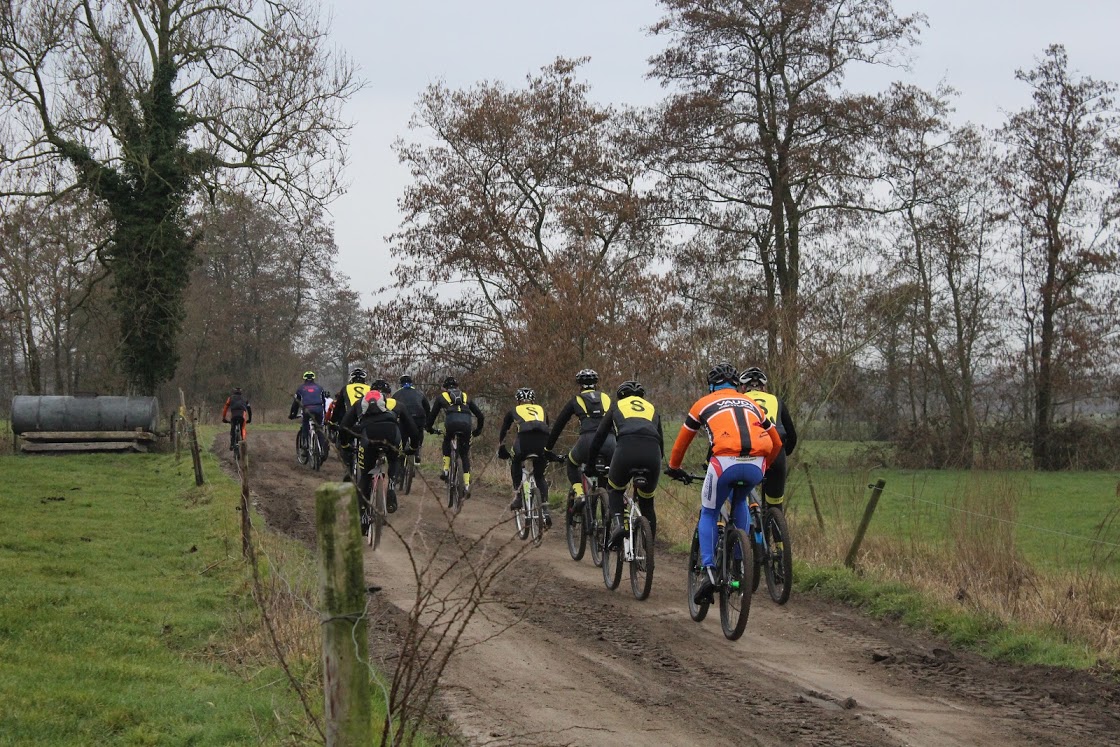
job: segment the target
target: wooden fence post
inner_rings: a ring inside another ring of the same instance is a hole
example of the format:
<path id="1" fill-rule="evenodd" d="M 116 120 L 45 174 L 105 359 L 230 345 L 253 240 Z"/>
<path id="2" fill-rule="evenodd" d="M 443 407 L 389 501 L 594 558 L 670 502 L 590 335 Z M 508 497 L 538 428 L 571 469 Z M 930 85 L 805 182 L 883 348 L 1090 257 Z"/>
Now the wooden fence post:
<path id="1" fill-rule="evenodd" d="M 845 565 L 850 569 L 854 568 L 854 562 L 865 533 L 867 529 L 877 505 L 880 496 L 885 486 L 885 480 L 879 479 L 872 488 L 872 493 L 859 526 L 855 537 L 845 560 Z"/>
<path id="2" fill-rule="evenodd" d="M 327 747 L 349 747 L 367 743 L 370 737 L 371 721 L 365 588 L 362 546 L 358 512 L 358 500 L 355 486 L 347 483 L 326 483 L 316 490 L 316 521 L 322 605 L 322 614 L 326 740 Z"/>
<path id="3" fill-rule="evenodd" d="M 197 418 L 194 410 L 192 407 L 190 425 L 190 437 L 192 456 L 197 486 L 201 486 L 204 482 L 199 445 L 197 437 Z"/>
<path id="4" fill-rule="evenodd" d="M 247 466 L 247 443 L 243 438 L 239 443 L 239 451 L 237 456 L 241 481 L 241 527 L 243 554 L 246 558 L 250 559 L 250 549 L 251 533 L 249 489 Z"/>
<path id="5" fill-rule="evenodd" d="M 815 488 L 811 477 L 810 466 L 808 462 L 803 462 L 802 466 L 805 472 L 817 520 L 822 533 L 825 527 Z"/>

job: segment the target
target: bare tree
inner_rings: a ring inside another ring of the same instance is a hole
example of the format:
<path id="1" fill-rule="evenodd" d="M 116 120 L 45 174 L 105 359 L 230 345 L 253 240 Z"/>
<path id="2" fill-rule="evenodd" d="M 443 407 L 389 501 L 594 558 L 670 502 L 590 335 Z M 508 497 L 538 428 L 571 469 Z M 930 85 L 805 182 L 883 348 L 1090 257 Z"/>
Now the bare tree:
<path id="1" fill-rule="evenodd" d="M 357 87 L 352 65 L 327 47 L 325 28 L 314 0 L 275 3 L 264 0 L 103 0 L 29 0 L 0 4 L 0 120 L 7 120 L 9 146 L 0 150 L 7 171 L 31 178 L 30 188 L 4 189 L 28 195 L 54 191 L 49 185 L 35 183 L 34 176 L 53 165 L 65 170 L 70 185 L 100 199 L 112 221 L 112 240 L 100 256 L 113 275 L 114 305 L 120 323 L 122 363 L 131 386 L 148 393 L 173 374 L 177 360 L 176 340 L 183 316 L 182 293 L 187 284 L 196 240 L 187 230 L 187 203 L 200 189 L 212 197 L 218 189 L 252 180 L 262 197 L 298 205 L 323 201 L 338 192 L 344 139 L 349 127 L 340 117 L 340 105 Z"/>
<path id="2" fill-rule="evenodd" d="M 921 16 L 898 17 L 887 0 L 661 0 L 667 14 L 652 30 L 671 39 L 667 48 L 651 60 L 653 77 L 678 90 L 663 112 L 659 149 L 665 155 L 663 169 L 679 199 L 706 223 L 720 225 L 717 213 L 725 207 L 753 214 L 736 222 L 750 229 L 741 233 L 741 251 L 755 253 L 762 273 L 769 366 L 778 372 L 787 400 L 798 400 L 800 324 L 804 313 L 801 282 L 806 269 L 806 237 L 832 228 L 840 213 L 869 206 L 868 186 L 881 175 L 868 153 L 885 116 L 874 96 L 851 94 L 842 89 L 847 68 L 857 64 L 896 64 L 916 36 Z"/>
<path id="3" fill-rule="evenodd" d="M 626 127 L 626 116 L 590 101 L 588 86 L 574 79 L 581 61 L 559 59 L 518 89 L 488 82 L 457 92 L 435 84 L 422 95 L 412 126 L 430 133 L 436 143 L 398 143 L 399 158 L 410 168 L 414 181 L 401 200 L 406 219 L 393 240 L 397 297 L 379 311 L 404 335 L 426 342 L 426 354 L 459 369 L 475 370 L 493 363 L 496 386 L 535 380 L 546 391 L 544 379 L 556 372 L 566 382 L 574 371 L 540 370 L 542 361 L 568 361 L 574 367 L 606 365 L 618 359 L 618 346 L 626 349 L 622 356 L 653 354 L 648 311 L 661 303 L 651 263 L 662 245 L 654 198 L 641 189 L 646 168 Z"/>
<path id="4" fill-rule="evenodd" d="M 1020 265 L 1023 320 L 1026 326 L 1025 348 L 1032 376 L 1034 398 L 1032 454 L 1036 468 L 1055 469 L 1060 465 L 1053 459 L 1051 432 L 1055 407 L 1055 384 L 1061 375 L 1058 359 L 1062 327 L 1071 328 L 1069 316 L 1095 287 L 1102 274 L 1113 272 L 1117 265 L 1115 221 L 1120 169 L 1120 120 L 1112 99 L 1116 84 L 1081 76 L 1070 70 L 1067 54 L 1061 45 L 1050 46 L 1034 69 L 1016 71 L 1016 78 L 1031 86 L 1033 102 L 1029 107 L 1012 115 L 1000 134 L 1010 150 L 1004 170 L 1005 182 L 1013 213 L 1022 230 Z"/>

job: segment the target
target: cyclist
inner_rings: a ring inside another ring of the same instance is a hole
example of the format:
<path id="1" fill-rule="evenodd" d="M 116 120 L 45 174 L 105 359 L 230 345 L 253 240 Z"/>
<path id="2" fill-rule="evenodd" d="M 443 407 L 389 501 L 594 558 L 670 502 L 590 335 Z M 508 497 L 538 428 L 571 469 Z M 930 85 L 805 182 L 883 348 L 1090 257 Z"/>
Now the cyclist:
<path id="1" fill-rule="evenodd" d="M 289 420 L 295 419 L 302 408 L 303 414 L 301 428 L 308 431 L 309 437 L 311 432 L 309 423 L 311 418 L 315 418 L 316 422 L 321 426 L 323 422 L 327 393 L 315 380 L 317 375 L 312 371 L 306 371 L 303 376 L 304 383 L 296 390 L 288 417 Z M 325 455 L 327 450 L 327 445 L 324 438 L 321 444 Z"/>
<path id="2" fill-rule="evenodd" d="M 414 421 L 419 424 L 425 424 L 431 412 L 431 406 L 428 399 L 421 390 L 416 388 L 410 375 L 401 375 L 398 382 L 400 388 L 391 395 L 396 401 L 403 403 Z M 423 443 L 424 431 L 420 429 L 417 438 L 411 445 L 415 456 L 415 461 L 418 465 L 421 461 L 420 449 Z"/>
<path id="3" fill-rule="evenodd" d="M 543 516 L 546 528 L 551 526 L 551 518 L 548 508 L 548 486 L 544 476 L 548 463 L 545 446 L 549 437 L 549 420 L 542 406 L 535 403 L 535 392 L 532 388 L 522 387 L 515 392 L 516 406 L 506 414 L 499 432 L 499 446 L 497 454 L 500 459 L 511 459 L 511 478 L 516 495 L 509 508 L 514 512 L 523 507 L 523 498 L 519 489 L 523 459 L 533 455 L 538 456 L 534 464 L 534 477 L 542 500 Z M 504 442 L 507 434 L 514 425 L 517 429 L 512 454 Z"/>
<path id="4" fill-rule="evenodd" d="M 577 394 L 566 404 L 553 424 L 546 447 L 551 451 L 570 419 L 574 416 L 579 419 L 579 437 L 567 456 L 566 465 L 567 474 L 575 498 L 567 510 L 574 512 L 581 510 L 584 499 L 580 468 L 587 460 L 592 439 L 605 414 L 611 408 L 611 397 L 597 390 L 599 378 L 597 372 L 591 369 L 583 369 L 576 374 L 576 383 L 580 388 Z M 609 462 L 614 453 L 615 441 L 613 434 L 609 434 L 600 449 L 601 456 Z"/>
<path id="5" fill-rule="evenodd" d="M 753 400 L 774 424 L 782 440 L 782 450 L 766 471 L 762 486 L 762 492 L 768 504 L 778 506 L 783 505 L 785 488 L 788 471 L 787 456 L 792 455 L 797 443 L 797 433 L 787 407 L 783 401 L 767 391 L 768 380 L 766 375 L 759 367 L 750 367 L 741 373 L 739 379 L 740 391 Z"/>
<path id="6" fill-rule="evenodd" d="M 687 449 L 700 428 L 704 427 L 708 434 L 712 453 L 701 492 L 702 504 L 698 526 L 701 561 L 705 571 L 705 579 L 693 598 L 696 603 L 712 602 L 715 587 L 714 556 L 719 511 L 736 481 L 745 481 L 751 489 L 761 482 L 767 466 L 781 450 L 781 439 L 775 427 L 753 400 L 736 391 L 739 375 L 729 363 L 719 363 L 710 370 L 707 377 L 709 393 L 695 402 L 689 411 L 675 441 L 669 460 L 667 475 L 680 478 L 686 474 L 681 465 Z M 745 491 L 732 506 L 733 521 L 738 528 L 746 530 L 749 522 Z"/>
<path id="7" fill-rule="evenodd" d="M 234 387 L 230 395 L 225 402 L 222 411 L 222 422 L 230 424 L 230 450 L 235 450 L 235 438 L 239 435 L 242 440 L 246 437 L 246 424 L 251 423 L 252 415 L 251 405 L 240 387 Z"/>
<path id="8" fill-rule="evenodd" d="M 359 489 L 362 495 L 368 497 L 371 479 L 368 471 L 374 466 L 376 450 L 384 450 L 388 464 L 388 483 L 386 499 L 388 513 L 396 512 L 398 505 L 394 485 L 398 476 L 402 446 L 402 431 L 405 437 L 414 438 L 417 428 L 415 423 L 402 405 L 384 392 L 391 387 L 382 379 L 374 381 L 357 406 L 348 411 L 340 426 L 346 432 L 357 434 L 361 444 L 358 452 L 361 459 L 358 466 L 361 474 Z"/>
<path id="9" fill-rule="evenodd" d="M 616 438 L 616 443 L 607 476 L 612 531 L 608 539 L 608 548 L 616 547 L 624 535 L 621 519 L 624 506 L 623 491 L 634 476 L 635 470 L 643 469 L 647 471 L 640 484 L 635 484 L 639 510 L 649 521 L 652 533 L 656 538 L 657 522 L 653 499 L 658 480 L 664 448 L 661 420 L 654 406 L 645 398 L 645 389 L 639 382 L 631 380 L 621 383 L 616 391 L 616 401 L 599 424 L 589 447 L 587 469 L 594 469 L 595 461 L 612 434 Z"/>
<path id="10" fill-rule="evenodd" d="M 442 449 L 443 459 L 440 480 L 447 481 L 450 467 L 451 440 L 454 435 L 459 435 L 458 452 L 462 460 L 464 483 L 469 498 L 470 492 L 470 440 L 472 436 L 477 437 L 482 431 L 484 420 L 483 414 L 476 404 L 461 390 L 455 377 L 447 376 L 443 383 L 443 389 L 429 413 L 425 427 L 429 433 L 435 433 L 434 424 L 440 412 L 446 409 Z M 472 414 L 477 423 L 476 427 L 471 430 Z"/>
<path id="11" fill-rule="evenodd" d="M 367 373 L 362 367 L 356 367 L 350 372 L 348 383 L 336 394 L 334 406 L 330 412 L 329 422 L 338 427 L 350 410 L 359 405 L 362 399 L 370 388 L 367 382 Z M 354 451 L 354 437 L 342 432 L 339 437 L 339 450 L 343 461 L 347 468 L 347 474 L 343 481 L 349 481 Z"/>

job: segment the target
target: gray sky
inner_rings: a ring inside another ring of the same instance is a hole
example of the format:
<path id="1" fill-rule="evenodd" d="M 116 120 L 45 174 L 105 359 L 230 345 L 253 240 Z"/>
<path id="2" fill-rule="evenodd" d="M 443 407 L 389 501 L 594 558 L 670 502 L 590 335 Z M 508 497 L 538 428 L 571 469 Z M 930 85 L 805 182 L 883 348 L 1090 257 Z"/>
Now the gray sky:
<path id="1" fill-rule="evenodd" d="M 407 126 L 416 98 L 427 85 L 441 79 L 456 88 L 495 78 L 515 85 L 558 56 L 592 58 L 583 71 L 592 86 L 592 95 L 599 101 L 639 105 L 654 103 L 664 94 L 658 84 L 645 79 L 648 58 L 664 44 L 644 31 L 661 16 L 655 0 L 566 0 L 558 3 L 535 0 L 327 0 L 334 13 L 333 38 L 359 65 L 368 86 L 347 105 L 346 114 L 356 125 L 351 138 L 348 170 L 349 192 L 331 205 L 340 253 L 340 265 L 366 299 L 387 280 L 391 260 L 384 238 L 399 227 L 397 201 L 409 179 L 390 148 L 396 137 L 410 137 Z M 1021 108 L 1030 100 L 1026 86 L 1013 78 L 1014 69 L 1032 67 L 1035 59 L 1050 43 L 1065 43 L 1072 67 L 1095 78 L 1120 80 L 1117 32 L 1120 27 L 1120 0 L 894 0 L 898 13 L 922 12 L 929 18 L 910 71 L 898 70 L 850 75 L 852 87 L 877 89 L 898 78 L 931 88 L 943 79 L 959 91 L 958 119 L 997 127 L 1006 112 Z"/>

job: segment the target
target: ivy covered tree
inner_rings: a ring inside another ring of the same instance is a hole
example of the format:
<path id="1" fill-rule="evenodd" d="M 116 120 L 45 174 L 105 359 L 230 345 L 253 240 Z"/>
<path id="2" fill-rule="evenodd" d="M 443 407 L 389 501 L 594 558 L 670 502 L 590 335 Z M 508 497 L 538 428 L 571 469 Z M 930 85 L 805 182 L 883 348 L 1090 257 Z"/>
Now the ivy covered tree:
<path id="1" fill-rule="evenodd" d="M 173 376 L 177 363 L 176 342 L 183 318 L 183 296 L 190 274 L 197 239 L 188 228 L 189 203 L 196 195 L 255 185 L 258 198 L 296 212 L 337 195 L 348 124 L 340 118 L 340 106 L 359 86 L 353 66 L 326 45 L 326 29 L 314 0 L 296 0 L 283 4 L 257 0 L 27 0 L 0 4 L 0 119 L 5 121 L 0 158 L 0 192 L 33 196 L 57 191 L 54 185 L 38 184 L 34 175 L 61 168 L 67 179 L 62 189 L 84 190 L 101 202 L 110 220 L 110 240 L 98 255 L 113 277 L 113 305 L 120 323 L 122 368 L 132 389 L 148 393 Z"/>

